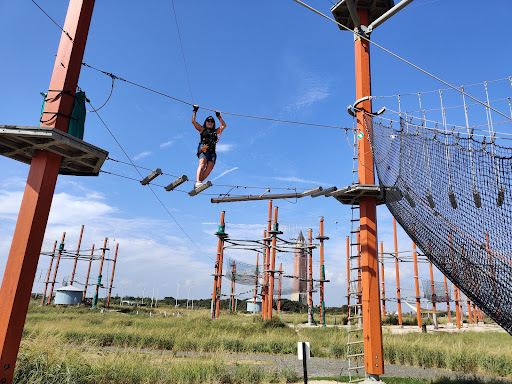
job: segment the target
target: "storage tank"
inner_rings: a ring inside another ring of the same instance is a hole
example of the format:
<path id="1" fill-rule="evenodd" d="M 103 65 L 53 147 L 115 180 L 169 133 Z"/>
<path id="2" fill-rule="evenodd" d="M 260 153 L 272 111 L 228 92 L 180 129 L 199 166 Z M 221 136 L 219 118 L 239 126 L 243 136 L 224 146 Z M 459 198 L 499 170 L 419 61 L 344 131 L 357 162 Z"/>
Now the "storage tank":
<path id="1" fill-rule="evenodd" d="M 262 307 L 262 303 L 261 300 L 256 299 L 256 303 L 254 303 L 254 299 L 249 299 L 246 301 L 247 305 L 247 309 L 245 309 L 249 312 L 254 312 L 258 313 L 261 312 Z"/>
<path id="2" fill-rule="evenodd" d="M 80 304 L 82 300 L 83 290 L 82 290 L 71 285 L 63 287 L 56 290 L 56 294 L 54 300 L 54 304 L 59 305 L 76 305 Z"/>

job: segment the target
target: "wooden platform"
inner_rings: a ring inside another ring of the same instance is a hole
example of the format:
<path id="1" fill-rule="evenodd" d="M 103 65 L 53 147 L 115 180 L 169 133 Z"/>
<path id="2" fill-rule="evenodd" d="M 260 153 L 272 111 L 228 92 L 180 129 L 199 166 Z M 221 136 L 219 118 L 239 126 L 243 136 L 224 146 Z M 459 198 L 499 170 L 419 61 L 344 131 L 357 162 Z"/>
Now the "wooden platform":
<path id="1" fill-rule="evenodd" d="M 61 131 L 52 128 L 44 127 L 21 126 L 9 125 L 0 125 L 0 155 L 28 164 L 30 164 L 35 152 L 39 150 L 46 150 L 62 156 L 62 161 L 59 173 L 65 175 L 88 176 L 97 176 L 108 154 L 108 152 L 92 145 L 82 140 Z"/>

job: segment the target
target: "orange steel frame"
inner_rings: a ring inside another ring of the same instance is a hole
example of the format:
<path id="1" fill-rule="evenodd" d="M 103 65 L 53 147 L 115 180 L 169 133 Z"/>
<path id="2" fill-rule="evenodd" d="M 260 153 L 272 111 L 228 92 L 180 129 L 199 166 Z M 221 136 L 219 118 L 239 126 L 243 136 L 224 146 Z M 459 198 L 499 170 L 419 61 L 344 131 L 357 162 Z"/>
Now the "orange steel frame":
<path id="1" fill-rule="evenodd" d="M 216 260 L 214 270 L 214 280 L 212 297 L 211 314 L 211 318 L 215 318 L 216 311 L 217 293 L 219 277 L 219 267 L 220 255 L 222 247 L 222 240 L 220 236 L 218 238 L 218 246 L 216 256 Z M 224 224 L 225 211 L 221 212 L 220 226 L 222 227 Z"/>
<path id="2" fill-rule="evenodd" d="M 108 295 L 106 304 L 106 308 L 109 308 L 111 296 L 111 292 L 113 287 L 113 282 L 115 270 L 117 259 L 119 244 L 117 244 L 116 247 L 115 254 L 113 262 L 113 265 L 111 278 Z"/>
<path id="3" fill-rule="evenodd" d="M 41 306 L 44 306 L 46 295 L 48 285 L 51 272 L 54 258 L 55 258 L 55 250 L 56 252 L 57 241 L 55 241 L 49 267 L 45 283 L 45 286 L 41 303 Z"/>
<path id="4" fill-rule="evenodd" d="M 324 246 L 323 242 L 324 242 L 323 236 L 324 236 L 323 230 L 324 218 L 320 216 L 319 238 L 320 236 L 320 281 L 319 285 L 320 295 L 320 324 L 325 325 L 325 320 L 324 322 L 325 317 L 324 310 L 325 305 L 324 300 L 324 282 L 325 278 L 324 255 Z"/>
<path id="5" fill-rule="evenodd" d="M 362 275 L 362 312 L 364 328 L 363 332 L 365 357 L 365 372 L 372 375 L 380 375 L 384 373 L 383 350 L 379 290 L 379 281 L 377 239 L 376 197 L 363 196 L 360 200 L 360 228 Z M 356 99 L 371 95 L 370 54 L 369 42 L 358 37 L 355 44 Z M 360 184 L 374 184 L 374 171 L 373 156 L 367 130 L 366 132 L 363 112 L 357 112 L 357 125 L 358 133 L 363 133 L 364 137 L 358 144 L 358 172 Z M 368 25 L 369 10 L 357 9 L 358 15 L 362 25 Z M 371 114 L 372 109 L 371 100 L 361 103 L 361 109 Z"/>
<path id="6" fill-rule="evenodd" d="M 461 327 L 460 309 L 459 302 L 459 294 L 458 289 L 454 284 L 453 289 L 454 287 L 455 302 L 456 310 L 456 314 L 457 328 L 460 329 Z"/>
<path id="7" fill-rule="evenodd" d="M 88 270 L 84 286 L 84 290 L 82 300 L 82 302 L 84 302 L 86 298 L 86 295 L 88 284 L 90 273 L 91 268 L 92 264 L 92 260 L 94 253 L 95 246 L 93 243 L 91 251 L 91 257 L 89 263 Z"/>
<path id="8" fill-rule="evenodd" d="M 1 301 L 0 306 L 0 382 L 11 383 L 29 302 L 49 213 L 61 162 L 61 156 L 47 151 L 37 151 L 32 160 L 8 259 L 0 292 Z M 74 103 L 74 95 L 76 90 L 95 0 L 71 0 L 63 28 L 71 38 L 62 33 L 49 88 L 49 97 L 56 97 L 45 104 L 43 118 L 47 122 L 40 125 L 44 127 L 51 127 L 64 132 L 68 132 L 69 120 Z"/>
<path id="9" fill-rule="evenodd" d="M 265 253 L 263 256 L 263 271 L 264 277 L 262 289 L 262 318 L 266 321 L 268 318 L 268 303 L 269 299 L 268 295 L 269 285 L 269 275 L 268 271 L 270 267 L 270 247 L 271 243 L 269 240 L 265 240 L 265 244 L 267 245 Z M 268 215 L 267 231 L 264 232 L 264 238 L 266 239 L 272 229 L 272 200 L 269 200 Z"/>
<path id="10" fill-rule="evenodd" d="M 381 288 L 382 308 L 382 313 L 384 320 L 386 317 L 386 307 L 385 292 L 385 288 L 384 267 L 384 259 L 383 246 L 383 242 L 380 243 L 381 263 Z"/>
<path id="11" fill-rule="evenodd" d="M 432 308 L 434 312 L 437 310 L 436 307 L 435 287 L 434 283 L 433 268 L 432 262 L 430 262 L 429 265 L 430 272 L 431 288 L 432 304 Z M 437 315 L 435 314 L 432 316 L 436 316 L 435 327 L 437 327 Z"/>
<path id="12" fill-rule="evenodd" d="M 275 266 L 276 249 L 277 239 L 277 234 L 272 234 L 271 257 L 270 272 L 269 281 L 269 285 L 267 305 L 268 305 L 267 312 L 267 319 L 272 319 L 273 303 L 274 284 Z M 278 209 L 276 206 L 274 209 L 273 226 L 275 231 L 278 215 Z"/>
<path id="13" fill-rule="evenodd" d="M 395 265 L 397 293 L 397 297 L 398 317 L 399 325 L 402 326 L 402 318 L 401 301 L 400 278 L 399 271 L 398 250 L 397 237 L 396 220 L 397 219 L 393 218 L 394 243 L 395 259 Z"/>
<path id="14" fill-rule="evenodd" d="M 77 248 L 76 255 L 74 262 L 71 278 L 70 285 L 73 285 L 76 268 L 79 255 L 82 238 L 84 227 L 82 224 L 81 229 L 78 244 Z"/>
<path id="15" fill-rule="evenodd" d="M 451 317 L 450 304 L 448 292 L 448 287 L 447 280 L 446 276 L 443 276 L 444 278 L 445 292 L 446 296 L 446 300 L 448 316 L 448 322 L 451 323 Z"/>
<path id="16" fill-rule="evenodd" d="M 417 323 L 418 327 L 422 327 L 421 311 L 420 300 L 419 279 L 418 264 L 416 248 L 416 245 L 413 241 L 413 258 L 414 268 L 415 290 L 416 299 L 417 317 Z"/>
<path id="17" fill-rule="evenodd" d="M 59 248 L 58 254 L 56 262 L 55 267 L 53 278 L 51 284 L 50 290 L 47 302 L 48 305 L 50 305 L 53 294 L 54 286 L 55 286 L 58 269 L 60 263 L 60 259 L 62 254 L 66 232 L 64 232 L 62 238 Z"/>

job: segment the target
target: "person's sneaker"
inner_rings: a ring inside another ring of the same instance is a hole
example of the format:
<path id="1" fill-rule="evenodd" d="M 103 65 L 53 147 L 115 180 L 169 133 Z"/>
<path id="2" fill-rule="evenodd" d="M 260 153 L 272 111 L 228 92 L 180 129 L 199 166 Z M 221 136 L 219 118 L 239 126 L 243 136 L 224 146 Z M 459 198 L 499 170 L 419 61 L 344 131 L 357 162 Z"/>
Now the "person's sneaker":
<path id="1" fill-rule="evenodd" d="M 199 187 L 203 184 L 201 182 L 196 182 L 194 185 L 194 189 L 200 188 Z"/>

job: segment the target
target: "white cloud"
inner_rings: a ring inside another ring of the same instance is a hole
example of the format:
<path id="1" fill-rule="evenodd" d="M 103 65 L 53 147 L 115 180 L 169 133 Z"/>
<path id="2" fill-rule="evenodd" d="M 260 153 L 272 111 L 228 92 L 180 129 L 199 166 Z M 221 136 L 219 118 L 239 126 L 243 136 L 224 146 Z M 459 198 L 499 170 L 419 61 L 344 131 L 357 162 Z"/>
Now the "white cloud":
<path id="1" fill-rule="evenodd" d="M 238 167 L 234 167 L 232 168 L 221 173 L 221 174 L 216 177 L 212 179 L 212 181 L 216 180 L 222 177 L 228 173 L 229 173 L 238 169 Z"/>
<path id="2" fill-rule="evenodd" d="M 227 144 L 225 143 L 219 144 L 220 143 L 216 144 L 216 152 L 228 152 L 232 150 L 235 146 L 234 144 Z"/>
<path id="3" fill-rule="evenodd" d="M 149 151 L 144 151 L 146 152 L 142 152 L 134 156 L 133 159 L 134 160 L 136 161 L 147 157 L 151 155 L 153 153 Z"/>
<path id="4" fill-rule="evenodd" d="M 165 148 L 170 146 L 176 142 L 173 140 L 171 140 L 160 144 L 160 148 Z"/>

